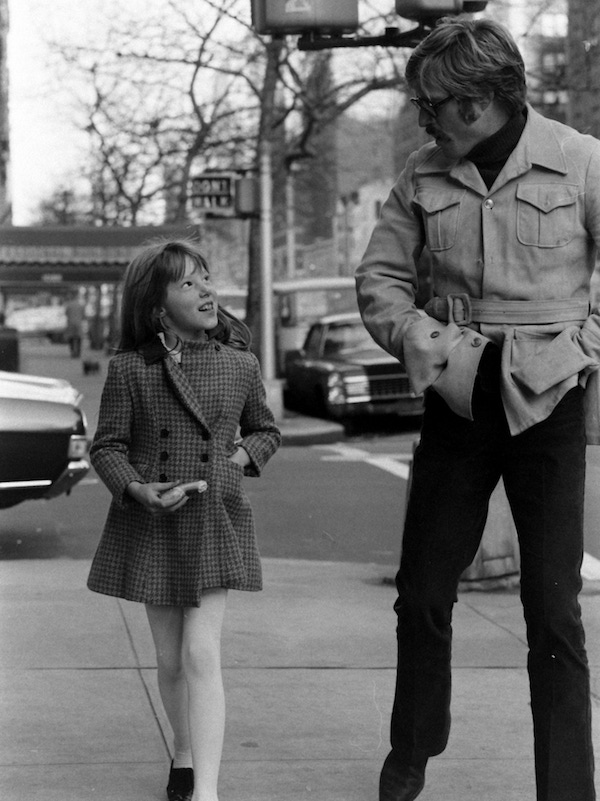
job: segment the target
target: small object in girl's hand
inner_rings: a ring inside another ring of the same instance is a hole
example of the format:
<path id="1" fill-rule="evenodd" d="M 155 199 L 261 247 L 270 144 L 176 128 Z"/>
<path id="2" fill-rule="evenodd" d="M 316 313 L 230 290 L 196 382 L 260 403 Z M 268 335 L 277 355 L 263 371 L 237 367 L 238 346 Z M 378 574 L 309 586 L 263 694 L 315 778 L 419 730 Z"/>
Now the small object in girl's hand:
<path id="1" fill-rule="evenodd" d="M 162 499 L 169 500 L 180 500 L 185 495 L 190 496 L 204 492 L 207 488 L 207 482 L 203 480 L 194 481 L 183 483 L 166 491 L 160 495 Z"/>

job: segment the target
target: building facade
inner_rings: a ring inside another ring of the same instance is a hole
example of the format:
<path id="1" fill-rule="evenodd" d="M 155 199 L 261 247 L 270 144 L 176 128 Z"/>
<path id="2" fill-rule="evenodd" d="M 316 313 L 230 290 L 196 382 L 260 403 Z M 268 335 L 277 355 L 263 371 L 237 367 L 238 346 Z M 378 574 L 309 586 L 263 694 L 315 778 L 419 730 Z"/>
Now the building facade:
<path id="1" fill-rule="evenodd" d="M 569 27 L 567 41 L 567 75 L 569 94 L 569 124 L 581 131 L 600 138 L 600 4 L 595 0 L 569 0 Z"/>

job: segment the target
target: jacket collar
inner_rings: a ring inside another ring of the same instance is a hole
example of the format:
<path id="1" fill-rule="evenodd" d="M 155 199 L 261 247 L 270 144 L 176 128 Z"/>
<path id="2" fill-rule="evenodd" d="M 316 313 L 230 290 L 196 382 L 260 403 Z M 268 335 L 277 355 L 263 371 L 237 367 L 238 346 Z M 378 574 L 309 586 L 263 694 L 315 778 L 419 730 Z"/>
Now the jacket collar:
<path id="1" fill-rule="evenodd" d="M 168 355 L 168 351 L 160 340 L 158 336 L 138 348 L 139 353 L 142 355 L 147 365 L 153 364 L 163 359 Z"/>
<path id="2" fill-rule="evenodd" d="M 162 362 L 169 381 L 183 406 L 197 419 L 204 429 L 208 430 L 208 426 L 200 403 L 197 394 L 188 377 L 177 362 L 169 358 L 169 351 L 163 344 L 160 338 L 156 337 L 138 348 L 138 352 L 143 356 L 146 365 L 152 365 Z M 218 333 L 219 325 L 209 335 L 209 342 Z"/>
<path id="3" fill-rule="evenodd" d="M 142 355 L 147 365 L 153 364 L 160 361 L 169 355 L 169 351 L 164 345 L 160 338 L 157 336 L 151 340 L 138 348 L 139 353 Z M 224 328 L 223 324 L 220 320 L 216 327 L 208 331 L 208 340 L 210 341 L 214 339 L 223 332 Z"/>
<path id="4" fill-rule="evenodd" d="M 567 171 L 566 159 L 556 135 L 553 123 L 537 112 L 528 103 L 527 108 L 527 121 L 522 135 L 495 182 L 494 189 L 529 171 L 533 165 L 565 175 Z M 469 187 L 482 194 L 487 194 L 487 189 L 475 165 L 467 159 L 456 160 L 446 157 L 435 144 L 431 143 L 422 148 L 422 160 L 415 169 L 416 174 L 422 175 L 446 173 L 449 177 L 464 185 Z"/>

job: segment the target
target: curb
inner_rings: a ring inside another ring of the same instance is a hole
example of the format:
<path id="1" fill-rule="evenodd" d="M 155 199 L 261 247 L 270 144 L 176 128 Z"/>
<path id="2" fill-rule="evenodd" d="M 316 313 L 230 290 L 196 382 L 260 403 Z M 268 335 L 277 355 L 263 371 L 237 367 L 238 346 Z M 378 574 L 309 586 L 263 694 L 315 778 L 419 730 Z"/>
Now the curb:
<path id="1" fill-rule="evenodd" d="M 344 440 L 346 436 L 344 427 L 340 424 L 330 421 L 301 416 L 295 416 L 277 421 L 282 434 L 282 446 L 295 446 L 332 443 Z"/>

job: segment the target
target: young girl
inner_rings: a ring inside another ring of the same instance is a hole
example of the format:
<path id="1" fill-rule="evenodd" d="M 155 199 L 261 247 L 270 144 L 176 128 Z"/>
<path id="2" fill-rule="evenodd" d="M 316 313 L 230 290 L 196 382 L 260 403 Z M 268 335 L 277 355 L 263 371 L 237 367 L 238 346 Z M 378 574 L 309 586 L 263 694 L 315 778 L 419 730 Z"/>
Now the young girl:
<path id="1" fill-rule="evenodd" d="M 217 782 L 223 743 L 225 711 L 220 659 L 220 637 L 228 589 L 261 590 L 262 581 L 251 508 L 242 487 L 242 475 L 257 476 L 280 444 L 280 433 L 267 406 L 257 360 L 249 350 L 249 331 L 243 323 L 219 308 L 206 262 L 194 244 L 185 240 L 152 245 L 133 260 L 126 271 L 122 303 L 122 328 L 119 352 L 110 362 L 101 402 L 98 426 L 90 453 L 96 471 L 113 496 L 104 531 L 90 570 L 89 589 L 145 604 L 156 651 L 160 694 L 174 734 L 174 750 L 167 788 L 168 801 L 217 801 Z M 188 495 L 174 487 L 199 478 L 206 482 L 206 490 Z"/>

